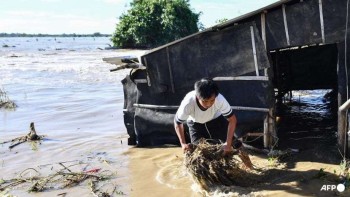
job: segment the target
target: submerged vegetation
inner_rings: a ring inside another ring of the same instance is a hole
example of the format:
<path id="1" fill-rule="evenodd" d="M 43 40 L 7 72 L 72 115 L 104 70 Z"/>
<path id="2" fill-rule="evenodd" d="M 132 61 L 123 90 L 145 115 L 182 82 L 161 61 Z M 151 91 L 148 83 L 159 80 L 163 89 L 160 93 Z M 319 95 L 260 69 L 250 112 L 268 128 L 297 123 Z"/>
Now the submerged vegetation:
<path id="1" fill-rule="evenodd" d="M 2 108 L 12 110 L 16 109 L 17 105 L 12 101 L 9 98 L 6 93 L 4 89 L 0 87 L 0 109 Z"/>
<path id="2" fill-rule="evenodd" d="M 33 168 L 29 168 L 19 173 L 18 177 L 7 180 L 1 179 L 0 182 L 0 194 L 11 196 L 11 194 L 9 194 L 10 190 L 20 185 L 29 185 L 27 189 L 28 192 L 42 192 L 51 190 L 55 190 L 74 187 L 86 181 L 87 181 L 92 194 L 95 196 L 108 197 L 114 194 L 125 194 L 122 192 L 117 190 L 117 186 L 113 185 L 113 187 L 110 192 L 104 187 L 106 181 L 113 177 L 113 172 L 106 170 L 102 171 L 100 168 L 96 169 L 75 172 L 72 167 L 81 164 L 74 164 L 70 166 L 65 166 L 63 161 L 59 163 L 61 169 L 57 171 L 46 176 L 42 176 L 38 169 Z"/>
<path id="3" fill-rule="evenodd" d="M 87 161 L 75 160 L 42 165 L 35 167 L 29 167 L 21 172 L 15 173 L 17 176 L 13 178 L 0 178 L 0 196 L 12 197 L 11 191 L 19 189 L 18 187 L 26 188 L 27 192 L 46 192 L 54 190 L 59 190 L 74 187 L 86 183 L 90 190 L 93 196 L 104 197 L 119 195 L 125 195 L 122 191 L 117 190 L 117 185 L 111 182 L 111 179 L 115 178 L 116 173 L 109 170 L 104 170 L 100 167 L 92 167 L 91 159 Z M 9 150 L 20 144 L 27 142 L 37 142 L 43 140 L 44 136 L 36 134 L 34 123 L 30 123 L 30 132 L 24 136 L 15 138 L 11 140 L 0 143 L 1 144 L 11 143 Z M 98 159 L 99 161 L 109 165 L 109 161 L 99 158 Z M 67 192 L 59 194 L 65 196 Z M 66 165 L 66 163 L 70 163 L 70 165 Z M 96 158 L 98 157 L 88 157 L 91 158 Z"/>

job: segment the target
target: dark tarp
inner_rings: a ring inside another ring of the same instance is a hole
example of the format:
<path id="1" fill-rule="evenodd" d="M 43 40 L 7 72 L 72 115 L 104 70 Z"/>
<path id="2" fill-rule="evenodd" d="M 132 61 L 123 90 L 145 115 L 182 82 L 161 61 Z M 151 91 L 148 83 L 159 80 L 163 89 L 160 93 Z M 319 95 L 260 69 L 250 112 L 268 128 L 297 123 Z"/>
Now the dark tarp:
<path id="1" fill-rule="evenodd" d="M 319 4 L 319 0 L 309 0 L 297 4 L 293 4 L 293 6 L 286 6 L 286 15 L 287 19 L 290 42 L 291 46 L 298 46 L 316 43 L 322 43 L 321 27 L 320 23 Z"/>
<path id="2" fill-rule="evenodd" d="M 338 1 L 330 0 L 322 0 L 323 5 L 324 25 L 325 33 L 325 37 L 326 43 L 334 43 L 339 42 L 344 40 L 345 33 L 346 17 L 346 9 L 347 5 L 345 0 L 336 0 Z"/>
<path id="3" fill-rule="evenodd" d="M 281 46 L 288 46 L 287 43 L 286 35 L 284 29 L 285 29 L 284 24 L 283 18 L 282 9 L 278 9 L 272 12 L 271 12 L 266 15 L 266 31 L 267 41 L 267 45 L 270 49 L 281 48 Z"/>
<path id="4" fill-rule="evenodd" d="M 199 79 L 205 77 L 223 77 L 244 75 L 245 76 L 252 76 L 256 75 L 252 45 L 251 26 L 253 29 L 254 37 L 257 54 L 257 63 L 260 70 L 259 74 L 264 74 L 263 69 L 269 67 L 269 63 L 264 46 L 260 37 L 254 24 L 251 23 L 228 28 L 222 31 L 207 32 L 159 50 L 154 51 L 143 56 L 142 57 L 143 64 L 148 67 L 146 71 L 139 70 L 133 73 L 124 80 L 124 90 L 126 102 L 124 114 L 125 123 L 127 127 L 129 135 L 134 137 L 129 142 L 130 145 L 136 143 L 141 146 L 169 143 L 178 143 L 173 124 L 173 119 L 177 109 L 160 109 L 135 107 L 133 104 L 143 104 L 157 106 L 179 106 L 183 98 L 189 91 L 193 90 L 194 82 Z M 260 108 L 270 108 L 273 104 L 273 94 L 272 87 L 269 81 L 249 80 L 231 80 L 229 81 L 217 81 L 221 92 L 229 102 L 231 106 L 251 107 Z M 263 120 L 266 115 L 264 112 L 258 112 L 234 110 L 238 120 L 239 128 L 244 128 L 251 131 L 254 128 L 263 126 Z M 147 79 L 149 83 L 136 83 L 134 79 Z"/>
<path id="5" fill-rule="evenodd" d="M 290 46 L 299 46 L 323 43 L 322 42 L 321 22 L 320 13 L 319 0 L 308 0 L 304 1 L 291 1 L 290 3 L 286 3 L 286 18 L 289 38 L 290 40 Z M 325 40 L 325 43 L 329 44 L 344 41 L 346 18 L 346 0 L 322 0 L 322 9 Z M 270 8 L 266 13 L 266 31 L 267 49 L 270 50 L 285 48 L 289 46 L 287 43 L 284 21 L 282 9 L 282 4 L 273 8 Z M 254 18 L 259 20 L 259 14 Z M 258 26 L 260 31 L 261 31 L 260 25 Z"/>
<path id="6" fill-rule="evenodd" d="M 238 76 L 255 71 L 255 67 L 252 44 L 251 27 L 254 27 L 254 36 L 257 55 L 258 69 L 268 68 L 269 64 L 261 38 L 254 23 L 249 23 L 230 27 L 220 31 L 216 31 L 204 32 L 175 44 L 147 54 L 142 57 L 143 64 L 146 66 L 151 86 L 150 87 L 154 92 L 177 91 L 185 89 L 192 89 L 194 82 L 203 77 L 213 77 Z"/>

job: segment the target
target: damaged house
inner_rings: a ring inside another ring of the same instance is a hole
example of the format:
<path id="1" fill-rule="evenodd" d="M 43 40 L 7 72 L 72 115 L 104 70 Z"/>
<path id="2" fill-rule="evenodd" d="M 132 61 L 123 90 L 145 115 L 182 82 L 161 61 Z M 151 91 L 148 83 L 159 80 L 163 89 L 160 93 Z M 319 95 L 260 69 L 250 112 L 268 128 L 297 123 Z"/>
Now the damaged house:
<path id="1" fill-rule="evenodd" d="M 177 143 L 177 138 L 173 125 L 174 116 L 179 105 L 186 93 L 192 90 L 194 82 L 200 78 L 207 77 L 213 78 L 220 87 L 220 91 L 232 106 L 237 117 L 239 126 L 245 134 L 256 136 L 263 136 L 265 148 L 271 146 L 277 133 L 275 126 L 275 103 L 291 90 L 332 89 L 337 91 L 339 112 L 338 119 L 338 144 L 343 151 L 348 149 L 347 120 L 346 116 L 349 79 L 348 72 L 349 64 L 347 58 L 350 50 L 347 51 L 349 6 L 347 0 L 282 0 L 268 6 L 197 33 L 149 51 L 142 56 L 139 63 L 129 62 L 141 68 L 131 70 L 130 74 L 123 80 L 125 102 L 124 107 L 124 120 L 129 136 L 129 144 L 142 146 L 172 143 Z"/>

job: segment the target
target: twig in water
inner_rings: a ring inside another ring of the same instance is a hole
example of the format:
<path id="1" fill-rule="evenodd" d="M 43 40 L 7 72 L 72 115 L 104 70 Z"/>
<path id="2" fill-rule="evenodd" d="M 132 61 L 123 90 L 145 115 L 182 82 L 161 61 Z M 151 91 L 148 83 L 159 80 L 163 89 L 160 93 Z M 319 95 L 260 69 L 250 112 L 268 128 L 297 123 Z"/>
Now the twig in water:
<path id="1" fill-rule="evenodd" d="M 11 149 L 25 142 L 30 141 L 37 141 L 42 140 L 44 136 L 43 135 L 41 136 L 37 135 L 36 132 L 33 121 L 32 123 L 31 121 L 30 126 L 30 130 L 28 134 L 24 136 L 15 138 L 11 140 L 3 142 L 0 143 L 1 144 L 10 143 L 10 142 L 15 144 L 10 145 L 9 148 L 10 149 Z"/>

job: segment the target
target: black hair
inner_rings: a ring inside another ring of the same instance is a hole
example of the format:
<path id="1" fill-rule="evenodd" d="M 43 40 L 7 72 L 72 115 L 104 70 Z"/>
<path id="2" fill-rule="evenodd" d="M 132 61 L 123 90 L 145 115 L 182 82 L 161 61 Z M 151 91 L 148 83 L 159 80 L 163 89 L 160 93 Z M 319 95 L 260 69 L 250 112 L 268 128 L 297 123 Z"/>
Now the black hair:
<path id="1" fill-rule="evenodd" d="M 219 89 L 217 85 L 212 79 L 208 78 L 204 78 L 200 80 L 195 82 L 194 88 L 196 92 L 196 96 L 197 96 L 202 99 L 209 99 L 214 93 L 216 97 L 219 93 Z"/>

